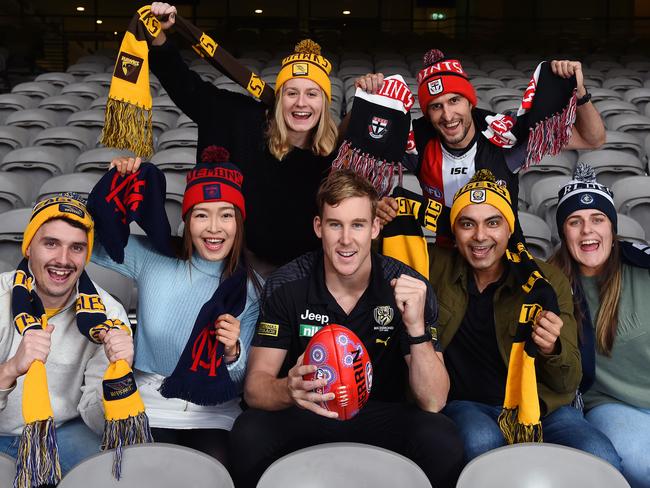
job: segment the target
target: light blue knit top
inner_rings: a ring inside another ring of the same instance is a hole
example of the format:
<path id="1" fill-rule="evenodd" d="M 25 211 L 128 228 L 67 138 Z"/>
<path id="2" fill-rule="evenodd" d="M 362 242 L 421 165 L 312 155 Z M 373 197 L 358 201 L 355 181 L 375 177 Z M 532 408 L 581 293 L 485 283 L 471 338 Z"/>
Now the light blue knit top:
<path id="1" fill-rule="evenodd" d="M 134 367 L 139 370 L 164 376 L 171 375 L 184 349 L 193 328 L 195 320 L 201 308 L 211 297 L 218 286 L 223 267 L 222 262 L 207 261 L 195 253 L 190 262 L 162 255 L 153 249 L 145 237 L 131 235 L 124 251 L 124 263 L 118 264 L 111 259 L 100 244 L 93 249 L 92 261 L 102 266 L 116 271 L 135 280 L 138 288 L 138 321 L 135 333 L 135 354 Z M 259 310 L 258 298 L 253 286 L 249 281 L 245 310 L 237 317 L 240 321 L 240 333 L 241 353 L 239 359 L 228 366 L 231 379 L 242 389 L 249 347 L 254 332 Z"/>

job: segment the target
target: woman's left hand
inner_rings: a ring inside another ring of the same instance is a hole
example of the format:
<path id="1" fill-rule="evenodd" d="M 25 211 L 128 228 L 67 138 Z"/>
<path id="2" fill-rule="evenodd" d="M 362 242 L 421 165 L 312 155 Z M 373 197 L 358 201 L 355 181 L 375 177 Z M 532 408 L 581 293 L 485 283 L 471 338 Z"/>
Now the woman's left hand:
<path id="1" fill-rule="evenodd" d="M 217 339 L 224 344 L 226 356 L 234 356 L 237 352 L 237 342 L 240 336 L 240 321 L 231 315 L 229 314 L 223 314 L 218 317 L 215 323 L 215 328 Z"/>

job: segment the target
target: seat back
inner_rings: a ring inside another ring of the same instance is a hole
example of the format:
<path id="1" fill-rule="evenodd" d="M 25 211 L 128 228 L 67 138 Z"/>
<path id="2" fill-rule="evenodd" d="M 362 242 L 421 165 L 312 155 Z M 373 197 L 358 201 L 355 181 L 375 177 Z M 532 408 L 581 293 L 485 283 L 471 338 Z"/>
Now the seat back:
<path id="1" fill-rule="evenodd" d="M 553 239 L 551 229 L 545 221 L 538 216 L 525 212 L 520 211 L 518 214 L 519 221 L 524 235 L 526 239 L 527 249 L 536 257 L 547 261 L 551 256 L 553 252 Z"/>
<path id="2" fill-rule="evenodd" d="M 33 198 L 33 193 L 31 189 L 31 181 L 23 175 L 4 171 L 0 171 L 0 213 L 16 208 L 25 207 L 31 205 Z"/>
<path id="3" fill-rule="evenodd" d="M 629 488 L 627 481 L 615 468 L 605 461 L 590 454 L 572 448 L 546 443 L 526 443 L 507 446 L 490 451 L 476 458 L 468 464 L 460 475 L 456 488 L 537 488 L 542 487 L 565 488 L 583 487 L 598 488 Z"/>
<path id="4" fill-rule="evenodd" d="M 47 180 L 41 187 L 38 193 L 37 201 L 52 197 L 63 192 L 75 192 L 86 198 L 101 176 L 99 174 L 88 172 L 83 173 L 74 173 L 58 176 Z"/>
<path id="5" fill-rule="evenodd" d="M 618 180 L 612 187 L 612 191 L 614 194 L 614 203 L 620 213 L 630 216 L 644 228 L 646 236 L 650 236 L 650 176 L 633 176 Z"/>
<path id="6" fill-rule="evenodd" d="M 76 160 L 80 153 L 95 146 L 96 137 L 93 132 L 84 128 L 67 126 L 60 126 L 44 130 L 35 137 L 32 142 L 34 146 L 41 146 L 56 147 L 65 151 L 65 157 L 70 169 L 72 165 L 71 162 Z"/>
<path id="7" fill-rule="evenodd" d="M 95 148 L 84 152 L 79 155 L 74 165 L 74 172 L 91 172 L 99 174 L 101 176 L 106 172 L 111 161 L 118 157 L 125 156 L 134 157 L 133 153 L 129 151 L 110 148 Z"/>
<path id="8" fill-rule="evenodd" d="M 225 467 L 215 459 L 201 452 L 181 446 L 162 443 L 152 443 L 126 447 L 123 452 L 121 479 L 117 482 L 112 475 L 113 451 L 107 451 L 87 459 L 72 469 L 59 483 L 58 488 L 88 488 L 90 479 L 92 488 L 158 488 L 199 487 L 234 488 L 233 482 Z"/>
<path id="9" fill-rule="evenodd" d="M 0 453 L 0 486 L 4 487 L 8 487 L 13 486 L 16 470 L 16 463 L 15 459 L 5 454 Z M 4 271 L 0 267 L 0 272 Z M 11 270 L 11 268 L 5 271 Z M 12 268 L 15 269 L 15 266 Z"/>
<path id="10" fill-rule="evenodd" d="M 24 230 L 28 223 L 31 216 L 31 207 L 25 207 L 0 213 L 0 259 L 15 266 L 21 261 L 22 257 L 21 245 L 23 237 Z"/>
<path id="11" fill-rule="evenodd" d="M 304 481 L 309 480 L 308 487 L 313 488 L 350 487 L 358 486 L 371 487 L 390 487 L 394 486 L 414 488 L 431 488 L 431 485 L 424 473 L 414 462 L 392 451 L 369 445 L 354 443 L 329 443 L 306 448 L 291 453 L 274 462 L 264 473 L 258 483 L 257 488 L 270 488 L 308 486 Z"/>
<path id="12" fill-rule="evenodd" d="M 184 175 L 188 171 L 196 165 L 196 150 L 191 147 L 185 147 L 181 148 L 175 148 L 163 150 L 158 152 L 151 157 L 151 162 L 163 171 L 169 171 L 180 172 Z"/>
<path id="13" fill-rule="evenodd" d="M 622 214 L 617 214 L 617 235 L 623 240 L 635 243 L 646 245 L 648 244 L 646 238 L 646 233 L 642 225 L 629 216 Z"/>
<path id="14" fill-rule="evenodd" d="M 545 220 L 551 229 L 553 235 L 557 235 L 555 216 L 558 198 L 558 190 L 572 178 L 568 176 L 552 176 L 541 180 L 531 189 L 530 198 L 530 212 Z"/>
<path id="15" fill-rule="evenodd" d="M 28 130 L 24 128 L 15 126 L 0 126 L 0 163 L 5 155 L 11 151 L 28 145 L 30 138 L 30 134 Z"/>
<path id="16" fill-rule="evenodd" d="M 44 181 L 52 177 L 69 172 L 71 168 L 71 161 L 66 158 L 66 152 L 56 147 L 32 146 L 14 150 L 8 153 L 0 164 L 0 170 L 20 173 L 29 177 L 30 181 L 34 188 L 40 188 Z"/>

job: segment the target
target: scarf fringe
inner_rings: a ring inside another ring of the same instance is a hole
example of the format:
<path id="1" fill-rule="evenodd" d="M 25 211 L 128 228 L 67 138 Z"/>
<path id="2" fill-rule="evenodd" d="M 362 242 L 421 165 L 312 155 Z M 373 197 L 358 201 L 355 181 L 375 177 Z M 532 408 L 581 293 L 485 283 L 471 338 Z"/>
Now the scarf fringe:
<path id="1" fill-rule="evenodd" d="M 380 198 L 387 196 L 391 191 L 394 185 L 395 172 L 395 168 L 399 163 L 391 162 L 376 159 L 368 153 L 363 153 L 358 149 L 353 147 L 349 140 L 345 140 L 340 148 L 336 158 L 332 164 L 332 170 L 337 170 L 346 168 L 366 178 L 378 192 Z"/>
<path id="2" fill-rule="evenodd" d="M 164 398 L 179 398 L 201 406 L 211 406 L 221 404 L 234 398 L 240 393 L 229 375 L 224 375 L 221 381 L 208 381 L 196 379 L 194 386 L 188 384 L 194 380 L 193 376 L 189 374 L 187 375 L 173 375 L 164 379 L 159 391 Z"/>
<path id="3" fill-rule="evenodd" d="M 572 133 L 572 127 L 576 120 L 577 98 L 575 90 L 573 94 L 564 110 L 538 123 L 535 127 L 530 129 L 527 148 L 527 157 L 522 169 L 526 169 L 533 164 L 538 164 L 544 156 L 549 155 L 555 156 L 564 148 L 569 141 Z"/>
<path id="4" fill-rule="evenodd" d="M 17 488 L 29 488 L 48 484 L 55 485 L 61 480 L 61 472 L 55 428 L 53 418 L 50 417 L 46 420 L 38 421 L 26 425 L 20 438 L 16 462 L 16 474 L 13 486 Z"/>
<path id="5" fill-rule="evenodd" d="M 541 421 L 534 424 L 522 424 L 518 418 L 519 408 L 504 408 L 498 418 L 498 425 L 507 443 L 512 444 L 527 442 L 543 442 L 543 435 Z"/>
<path id="6" fill-rule="evenodd" d="M 153 439 L 149 424 L 148 416 L 143 411 L 137 415 L 120 420 L 107 420 L 105 423 L 101 448 L 104 450 L 115 449 L 115 454 L 112 467 L 112 473 L 116 480 L 120 480 L 121 476 L 121 472 L 123 448 L 127 446 L 145 443 L 152 443 Z"/>
<path id="7" fill-rule="evenodd" d="M 100 141 L 104 146 L 133 151 L 137 155 L 147 159 L 153 153 L 152 111 L 125 101 L 109 98 L 106 105 L 105 122 Z"/>

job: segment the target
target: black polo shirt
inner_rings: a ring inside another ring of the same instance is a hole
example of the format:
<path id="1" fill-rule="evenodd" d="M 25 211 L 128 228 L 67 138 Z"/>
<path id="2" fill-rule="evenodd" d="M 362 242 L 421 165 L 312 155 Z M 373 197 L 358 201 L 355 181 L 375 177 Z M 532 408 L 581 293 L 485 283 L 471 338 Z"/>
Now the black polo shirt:
<path id="1" fill-rule="evenodd" d="M 266 282 L 257 328 L 252 342 L 252 346 L 277 348 L 287 350 L 287 355 L 278 376 L 285 377 L 304 351 L 311 337 L 324 325 L 334 323 L 348 327 L 360 338 L 369 354 L 373 367 L 372 399 L 384 401 L 404 401 L 408 383 L 407 366 L 403 356 L 410 354 L 405 327 L 394 299 L 394 293 L 389 281 L 403 274 L 419 278 L 427 284 L 428 291 L 425 313 L 425 326 L 430 328 L 435 335 L 437 324 L 437 306 L 432 288 L 420 274 L 397 260 L 374 253 L 371 254 L 372 266 L 369 285 L 349 315 L 345 313 L 328 290 L 325 281 L 323 252 L 320 250 L 300 257 L 277 270 Z"/>

